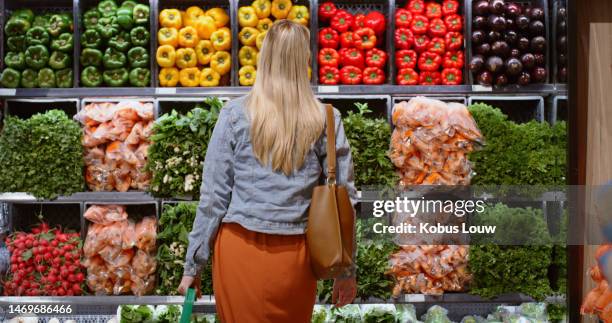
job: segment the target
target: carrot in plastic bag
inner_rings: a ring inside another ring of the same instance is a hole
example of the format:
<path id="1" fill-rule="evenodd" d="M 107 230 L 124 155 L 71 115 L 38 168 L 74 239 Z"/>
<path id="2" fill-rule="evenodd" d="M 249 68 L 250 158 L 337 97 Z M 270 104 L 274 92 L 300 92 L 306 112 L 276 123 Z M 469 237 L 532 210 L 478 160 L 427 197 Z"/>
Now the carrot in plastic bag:
<path id="1" fill-rule="evenodd" d="M 130 220 L 128 220 L 128 222 L 122 233 L 122 250 L 131 249 L 136 246 L 136 240 L 135 225 L 134 221 Z"/>
<path id="2" fill-rule="evenodd" d="M 132 261 L 132 268 L 135 275 L 143 278 L 154 273 L 156 269 L 156 261 L 155 256 L 146 252 L 142 250 L 138 250 Z"/>
<path id="3" fill-rule="evenodd" d="M 156 244 L 156 218 L 153 216 L 149 216 L 143 218 L 140 222 L 136 224 L 135 231 L 137 239 L 136 247 L 140 249 L 147 252 L 151 252 L 155 250 Z"/>
<path id="4" fill-rule="evenodd" d="M 150 276 L 143 278 L 136 276 L 132 276 L 132 285 L 131 289 L 134 295 L 141 296 L 148 294 L 155 288 L 155 275 L 150 275 Z"/>
<path id="5" fill-rule="evenodd" d="M 122 221 L 127 219 L 127 214 L 125 210 L 125 207 L 117 205 L 93 205 L 87 209 L 83 216 L 90 221 L 98 224 L 107 225 L 113 222 L 118 221 Z"/>
<path id="6" fill-rule="evenodd" d="M 86 257 L 92 257 L 105 247 L 106 243 L 104 233 L 105 227 L 101 225 L 93 223 L 89 226 L 88 231 L 83 247 L 83 252 Z"/>
<path id="7" fill-rule="evenodd" d="M 132 128 L 130 133 L 127 138 L 126 137 L 125 143 L 129 145 L 135 145 L 139 144 L 142 136 L 143 130 L 143 123 L 141 122 L 136 122 Z"/>
<path id="8" fill-rule="evenodd" d="M 449 103 L 447 112 L 449 125 L 451 126 L 464 137 L 471 141 L 479 142 L 482 138 L 482 135 L 475 121 L 467 109 L 465 105 L 457 103 Z"/>
<path id="9" fill-rule="evenodd" d="M 122 229 L 128 220 L 124 220 L 122 221 L 117 221 L 105 226 L 101 233 L 101 238 L 104 239 L 106 244 L 112 246 L 116 248 L 121 249 L 122 243 Z"/>

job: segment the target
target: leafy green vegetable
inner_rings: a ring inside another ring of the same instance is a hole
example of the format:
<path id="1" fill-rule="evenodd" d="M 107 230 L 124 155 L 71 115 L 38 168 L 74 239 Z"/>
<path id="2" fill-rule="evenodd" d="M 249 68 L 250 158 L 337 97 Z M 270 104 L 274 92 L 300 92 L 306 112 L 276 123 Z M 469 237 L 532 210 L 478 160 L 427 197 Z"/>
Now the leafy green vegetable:
<path id="1" fill-rule="evenodd" d="M 359 305 L 353 304 L 349 304 L 342 307 L 334 307 L 330 310 L 331 316 L 331 322 L 342 323 L 362 323 L 360 310 Z"/>
<path id="2" fill-rule="evenodd" d="M 363 312 L 362 318 L 364 323 L 396 323 L 396 307 L 392 304 L 364 304 L 361 308 Z"/>
<path id="3" fill-rule="evenodd" d="M 431 307 L 427 310 L 427 311 L 421 318 L 424 323 L 451 323 L 451 321 L 448 317 L 448 310 L 440 306 L 436 305 L 435 305 Z"/>
<path id="4" fill-rule="evenodd" d="M 313 313 L 311 319 L 311 323 L 326 323 L 327 321 L 328 310 L 325 306 L 316 304 L 313 309 Z"/>
<path id="5" fill-rule="evenodd" d="M 566 318 L 567 312 L 567 308 L 565 304 L 547 304 L 547 308 L 546 308 L 548 315 L 549 320 L 554 323 L 563 322 Z"/>
<path id="6" fill-rule="evenodd" d="M 156 322 L 161 323 L 172 323 L 179 322 L 181 317 L 182 311 L 182 307 L 178 305 L 167 305 L 169 306 L 162 305 L 158 305 L 156 308 L 157 319 Z"/>
<path id="7" fill-rule="evenodd" d="M 146 323 L 153 322 L 153 318 L 154 310 L 153 306 L 147 305 L 122 305 L 120 313 L 120 323 Z"/>
<path id="8" fill-rule="evenodd" d="M 62 110 L 51 110 L 43 114 L 37 114 L 26 120 L 6 115 L 3 131 L 0 137 L 0 190 L 7 192 L 28 192 L 41 199 L 51 199 L 61 195 L 69 195 L 75 192 L 83 191 L 84 187 L 83 169 L 84 165 L 81 141 L 82 132 L 77 122 L 70 120 Z"/>
<path id="9" fill-rule="evenodd" d="M 162 115 L 155 123 L 153 127 L 153 134 L 148 152 L 147 164 L 145 169 L 153 174 L 150 191 L 153 195 L 161 197 L 197 197 L 202 180 L 202 168 L 209 141 L 223 103 L 217 97 L 210 97 L 205 99 L 203 104 L 196 104 L 194 109 L 183 116 L 174 110 L 169 114 Z"/>

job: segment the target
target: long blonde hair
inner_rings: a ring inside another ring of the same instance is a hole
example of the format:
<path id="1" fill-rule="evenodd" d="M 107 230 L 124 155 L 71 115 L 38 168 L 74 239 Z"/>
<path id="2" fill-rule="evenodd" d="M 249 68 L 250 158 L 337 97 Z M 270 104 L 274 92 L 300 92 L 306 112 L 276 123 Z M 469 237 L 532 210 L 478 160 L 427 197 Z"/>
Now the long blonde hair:
<path id="1" fill-rule="evenodd" d="M 246 104 L 251 123 L 250 133 L 254 155 L 262 165 L 270 165 L 274 171 L 281 171 L 288 176 L 295 170 L 301 168 L 307 155 L 313 144 L 321 135 L 324 124 L 323 111 L 311 88 L 308 76 L 308 70 L 310 55 L 310 34 L 306 27 L 284 19 L 274 24 L 265 37 L 259 56 L 256 80 L 248 96 Z"/>

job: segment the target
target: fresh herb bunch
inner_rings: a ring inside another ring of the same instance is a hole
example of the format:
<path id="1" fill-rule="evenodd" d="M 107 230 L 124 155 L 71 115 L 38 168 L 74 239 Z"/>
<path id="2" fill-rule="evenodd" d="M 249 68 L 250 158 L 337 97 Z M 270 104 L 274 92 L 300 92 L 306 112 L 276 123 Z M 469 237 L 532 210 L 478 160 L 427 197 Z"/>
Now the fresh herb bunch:
<path id="1" fill-rule="evenodd" d="M 53 199 L 60 195 L 69 195 L 75 192 L 83 191 L 84 187 L 83 169 L 84 165 L 81 141 L 82 132 L 77 122 L 73 121 L 62 110 L 50 110 L 43 114 L 37 114 L 25 120 L 10 116 L 6 116 L 3 131 L 0 137 L 0 191 L 9 192 L 27 192 L 41 199 Z"/>
<path id="2" fill-rule="evenodd" d="M 149 149 L 146 170 L 152 172 L 153 176 L 150 188 L 152 194 L 161 197 L 197 197 L 202 180 L 202 169 L 209 141 L 223 104 L 217 97 L 209 97 L 204 100 L 203 104 L 196 104 L 194 109 L 183 116 L 174 110 L 170 113 L 162 115 L 155 123 Z"/>
<path id="3" fill-rule="evenodd" d="M 469 109 L 486 141 L 485 147 L 470 154 L 469 159 L 472 163 L 475 174 L 471 181 L 471 185 L 566 185 L 566 149 L 567 145 L 566 122 L 559 122 L 552 127 L 547 123 L 532 121 L 520 125 L 507 119 L 507 116 L 498 109 L 485 104 L 473 104 Z"/>
<path id="4" fill-rule="evenodd" d="M 343 120 L 346 135 L 350 145 L 355 171 L 355 184 L 359 187 L 365 185 L 381 185 L 394 186 L 398 179 L 393 165 L 387 154 L 389 147 L 389 139 L 391 136 L 391 129 L 389 123 L 384 118 L 371 118 L 366 115 L 372 112 L 366 103 L 355 103 L 358 112 L 349 111 L 347 116 Z"/>
<path id="5" fill-rule="evenodd" d="M 164 229 L 157 237 L 158 245 L 157 257 L 158 267 L 158 286 L 156 290 L 156 295 L 177 295 L 177 287 L 180 283 L 182 277 L 186 252 L 188 244 L 188 235 L 191 230 L 196 215 L 197 203 L 191 202 L 183 202 L 175 205 L 165 204 L 159 222 L 159 227 Z M 212 284 L 212 271 L 210 259 L 201 276 L 202 280 L 202 295 L 213 295 Z"/>

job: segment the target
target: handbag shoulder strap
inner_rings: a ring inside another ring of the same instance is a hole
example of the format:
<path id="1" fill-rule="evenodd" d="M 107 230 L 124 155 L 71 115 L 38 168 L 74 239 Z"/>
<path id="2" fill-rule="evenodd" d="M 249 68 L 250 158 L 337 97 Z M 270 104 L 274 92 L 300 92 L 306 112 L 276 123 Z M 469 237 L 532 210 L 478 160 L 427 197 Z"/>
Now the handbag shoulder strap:
<path id="1" fill-rule="evenodd" d="M 335 129 L 335 124 L 333 108 L 331 104 L 326 104 L 326 125 L 327 147 L 326 146 L 327 154 L 328 172 L 327 179 L 327 183 L 335 183 L 336 179 L 336 166 Z"/>

